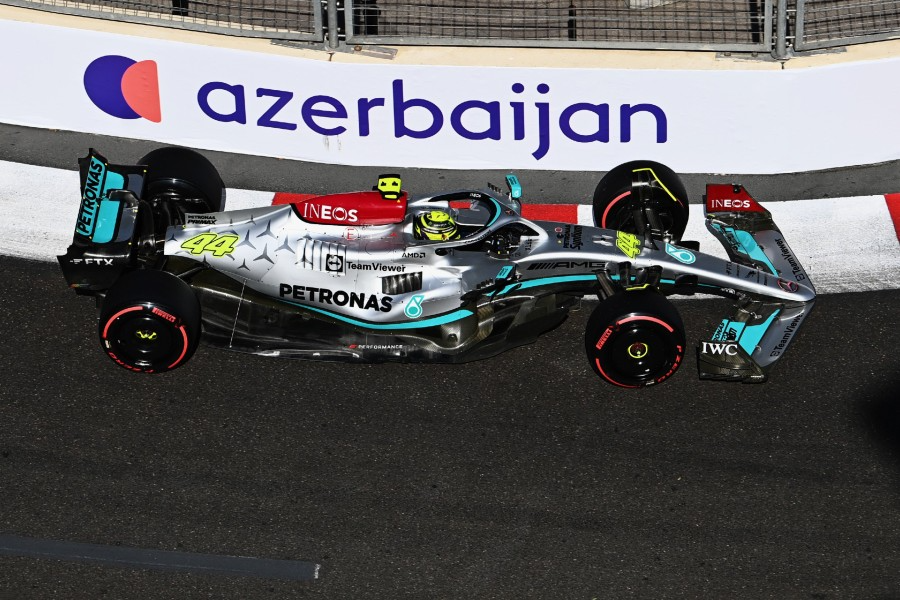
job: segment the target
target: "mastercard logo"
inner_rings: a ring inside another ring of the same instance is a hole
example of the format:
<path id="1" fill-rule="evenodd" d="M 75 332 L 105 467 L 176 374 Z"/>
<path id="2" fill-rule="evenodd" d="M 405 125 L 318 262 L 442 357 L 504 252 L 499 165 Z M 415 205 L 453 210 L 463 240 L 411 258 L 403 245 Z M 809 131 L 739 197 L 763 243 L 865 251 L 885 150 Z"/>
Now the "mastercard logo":
<path id="1" fill-rule="evenodd" d="M 161 113 L 157 65 L 154 60 L 136 61 L 123 56 L 108 55 L 98 58 L 89 64 L 84 74 L 84 88 L 91 101 L 102 111 L 112 116 L 123 119 L 135 119 L 142 118 L 157 123 L 161 122 Z"/>

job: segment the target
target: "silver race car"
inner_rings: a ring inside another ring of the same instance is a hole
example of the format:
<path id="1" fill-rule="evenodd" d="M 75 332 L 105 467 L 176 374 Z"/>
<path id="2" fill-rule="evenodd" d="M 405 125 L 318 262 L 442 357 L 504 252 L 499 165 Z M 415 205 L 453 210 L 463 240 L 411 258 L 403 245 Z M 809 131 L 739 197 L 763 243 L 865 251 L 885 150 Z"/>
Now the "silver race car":
<path id="1" fill-rule="evenodd" d="M 641 160 L 616 167 L 601 179 L 592 201 L 596 227 L 523 219 L 521 212 L 521 187 L 514 176 L 507 176 L 507 189 L 462 190 L 411 198 L 397 175 L 382 175 L 373 190 L 320 196 L 279 195 L 279 204 L 225 212 L 225 186 L 213 165 L 203 155 L 179 147 L 151 151 L 138 165 L 115 165 L 93 150 L 80 163 L 82 198 L 72 246 L 58 259 L 67 282 L 77 293 L 96 296 L 100 307 L 99 335 L 102 348 L 116 363 L 129 370 L 154 374 L 173 369 L 189 360 L 201 338 L 210 344 L 261 355 L 355 362 L 461 362 L 482 359 L 532 341 L 559 325 L 584 297 L 600 298 L 586 325 L 584 343 L 589 364 L 604 381 L 623 387 L 641 387 L 663 382 L 681 367 L 686 349 L 684 325 L 668 295 L 712 294 L 729 298 L 731 307 L 716 329 L 696 346 L 700 377 L 760 383 L 787 348 L 814 304 L 815 288 L 768 213 L 740 185 L 709 185 L 706 200 L 706 227 L 724 246 L 730 261 L 699 252 L 699 243 L 681 241 L 688 218 L 687 193 L 676 174 L 661 164 Z"/>

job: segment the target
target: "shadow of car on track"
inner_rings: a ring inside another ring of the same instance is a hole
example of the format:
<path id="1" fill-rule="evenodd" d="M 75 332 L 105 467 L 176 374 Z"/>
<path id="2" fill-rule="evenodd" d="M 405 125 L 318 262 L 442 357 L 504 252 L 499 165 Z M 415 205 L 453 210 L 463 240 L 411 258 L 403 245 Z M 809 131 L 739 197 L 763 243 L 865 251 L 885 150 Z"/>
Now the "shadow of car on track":
<path id="1" fill-rule="evenodd" d="M 893 462 L 900 476 L 900 396 L 897 391 L 900 387 L 900 370 L 868 386 L 856 401 L 855 406 L 861 419 L 861 424 L 865 431 L 884 456 Z"/>

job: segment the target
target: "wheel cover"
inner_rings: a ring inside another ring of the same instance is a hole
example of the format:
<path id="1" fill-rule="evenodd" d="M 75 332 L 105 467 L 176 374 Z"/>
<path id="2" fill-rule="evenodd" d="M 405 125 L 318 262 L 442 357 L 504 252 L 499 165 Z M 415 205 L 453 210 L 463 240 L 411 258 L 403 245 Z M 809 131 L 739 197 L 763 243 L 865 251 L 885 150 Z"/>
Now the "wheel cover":
<path id="1" fill-rule="evenodd" d="M 672 375 L 680 364 L 683 357 L 683 344 L 679 343 L 673 327 L 662 319 L 646 315 L 639 315 L 618 320 L 605 329 L 595 345 L 594 362 L 599 372 L 607 381 L 623 387 L 641 387 L 660 382 Z"/>
<path id="2" fill-rule="evenodd" d="M 101 338 L 104 349 L 111 358 L 124 367 L 145 372 L 151 372 L 171 369 L 183 360 L 189 347 L 189 341 L 186 329 L 177 317 L 158 307 L 144 306 L 133 306 L 122 309 L 109 318 L 103 328 Z"/>

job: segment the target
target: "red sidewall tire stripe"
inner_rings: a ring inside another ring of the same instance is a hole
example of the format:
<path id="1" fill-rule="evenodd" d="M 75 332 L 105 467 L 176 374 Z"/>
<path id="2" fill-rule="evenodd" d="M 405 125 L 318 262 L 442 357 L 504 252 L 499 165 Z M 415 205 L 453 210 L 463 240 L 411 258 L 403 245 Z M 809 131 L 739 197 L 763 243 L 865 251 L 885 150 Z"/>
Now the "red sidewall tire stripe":
<path id="1" fill-rule="evenodd" d="M 108 332 L 113 323 L 123 315 L 131 312 L 140 311 L 145 311 L 150 312 L 149 308 L 145 306 L 133 306 L 121 310 L 117 312 L 109 318 L 104 326 L 101 338 L 108 341 Z M 177 329 L 181 334 L 183 343 L 181 351 L 176 360 L 166 367 L 166 370 L 170 370 L 182 362 L 186 355 L 190 346 L 188 334 L 184 325 L 178 325 Z M 110 349 L 105 348 L 108 354 Z"/>
<path id="2" fill-rule="evenodd" d="M 638 315 L 629 317 L 616 322 L 616 325 L 620 325 L 634 321 L 649 321 L 661 325 L 671 333 L 675 332 L 674 328 L 664 321 L 658 318 L 642 315 Z"/>
<path id="3" fill-rule="evenodd" d="M 173 368 L 181 362 L 185 356 L 189 347 L 189 342 L 187 333 L 185 327 L 181 324 L 178 328 L 182 335 L 183 345 L 181 353 L 177 359 L 171 364 L 167 368 L 168 371 Z"/>
<path id="4" fill-rule="evenodd" d="M 123 309 L 116 313 L 108 319 L 104 327 L 102 336 L 104 340 L 108 338 L 108 331 L 113 322 L 116 320 L 122 315 L 129 312 L 140 311 L 144 310 L 144 306 L 136 306 Z"/>
<path id="5" fill-rule="evenodd" d="M 610 202 L 607 206 L 602 216 L 601 221 L 599 226 L 605 228 L 608 214 L 614 205 L 624 198 L 631 194 L 631 190 L 628 190 L 617 197 Z"/>
<path id="6" fill-rule="evenodd" d="M 647 321 L 658 324 L 671 333 L 675 333 L 675 329 L 666 322 L 659 318 L 643 315 L 635 315 L 615 322 L 615 326 L 619 326 L 623 324 L 635 321 Z M 624 388 L 635 389 L 643 387 L 648 384 L 638 385 L 625 384 L 615 380 L 603 369 L 599 357 L 595 357 L 594 361 L 598 370 L 604 379 L 613 384 Z M 676 359 L 663 379 L 652 379 L 653 383 L 660 383 L 675 373 L 682 362 L 684 351 L 684 347 L 681 343 L 676 345 L 680 352 L 676 352 Z M 596 344 L 600 345 L 600 339 Z"/>
<path id="7" fill-rule="evenodd" d="M 604 379 L 611 383 L 620 387 L 635 389 L 642 387 L 638 385 L 630 385 L 618 382 L 612 378 L 605 372 L 600 363 L 599 358 L 595 358 L 595 362 L 598 369 Z"/>

